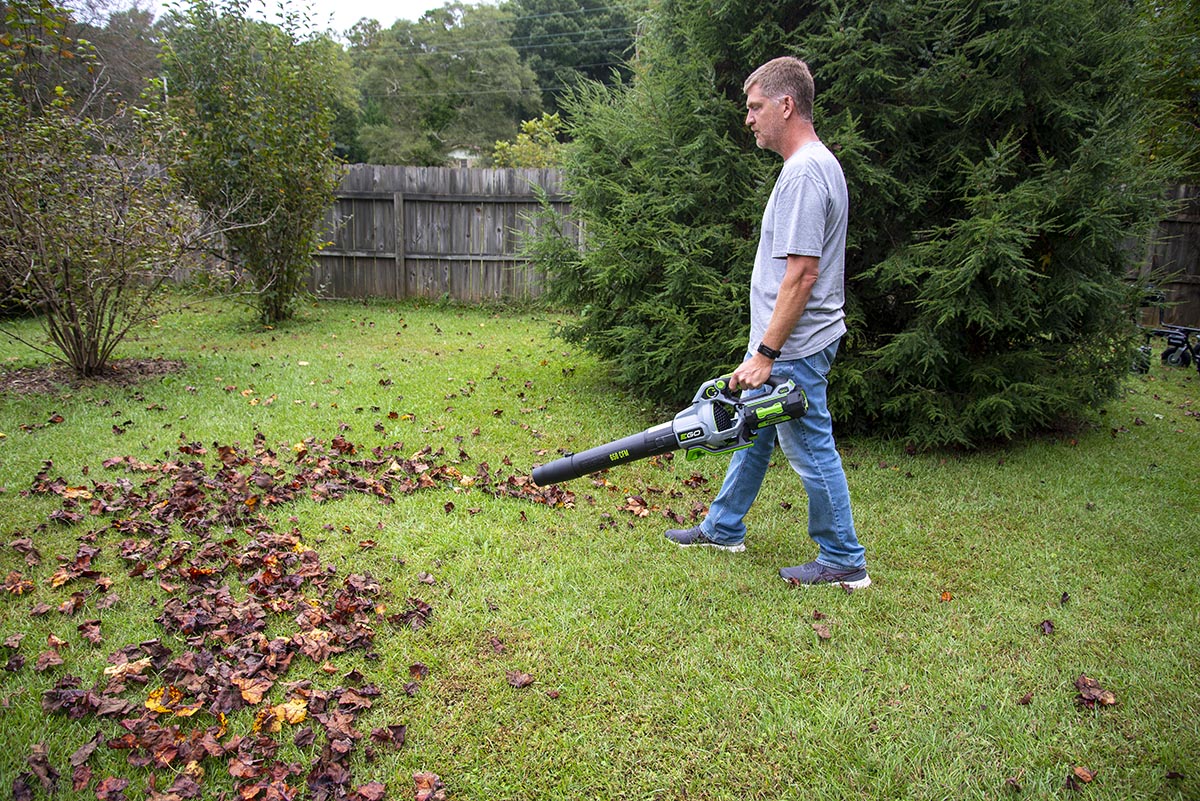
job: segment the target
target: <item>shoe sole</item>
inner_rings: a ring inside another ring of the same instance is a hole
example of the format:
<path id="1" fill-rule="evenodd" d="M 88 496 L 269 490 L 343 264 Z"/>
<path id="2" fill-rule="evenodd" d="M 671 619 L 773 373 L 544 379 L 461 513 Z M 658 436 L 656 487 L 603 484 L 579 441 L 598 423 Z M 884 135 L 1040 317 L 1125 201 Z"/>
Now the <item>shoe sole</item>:
<path id="1" fill-rule="evenodd" d="M 746 548 L 744 544 L 730 545 L 722 545 L 715 543 L 679 543 L 675 543 L 678 547 L 685 548 L 703 547 L 715 549 L 731 553 L 739 553 L 744 552 Z"/>
<path id="2" fill-rule="evenodd" d="M 802 582 L 796 579 L 781 576 L 784 581 L 792 585 L 804 588 L 818 586 L 835 586 L 840 587 L 849 591 L 854 590 L 864 589 L 872 585 L 869 575 L 853 581 L 830 581 L 813 583 L 811 584 Z"/>

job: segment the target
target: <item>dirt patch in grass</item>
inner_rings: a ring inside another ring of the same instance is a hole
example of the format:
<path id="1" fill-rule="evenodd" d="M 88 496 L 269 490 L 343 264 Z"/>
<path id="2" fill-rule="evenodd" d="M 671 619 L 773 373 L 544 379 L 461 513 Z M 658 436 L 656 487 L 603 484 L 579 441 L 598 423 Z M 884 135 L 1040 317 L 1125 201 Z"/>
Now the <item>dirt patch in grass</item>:
<path id="1" fill-rule="evenodd" d="M 152 359 L 118 359 L 110 362 L 103 373 L 93 377 L 81 378 L 67 365 L 55 364 L 11 370 L 0 372 L 0 392 L 19 394 L 49 394 L 91 386 L 107 386 L 124 387 L 136 385 L 148 379 L 176 373 L 186 366 L 180 361 L 156 358 Z"/>

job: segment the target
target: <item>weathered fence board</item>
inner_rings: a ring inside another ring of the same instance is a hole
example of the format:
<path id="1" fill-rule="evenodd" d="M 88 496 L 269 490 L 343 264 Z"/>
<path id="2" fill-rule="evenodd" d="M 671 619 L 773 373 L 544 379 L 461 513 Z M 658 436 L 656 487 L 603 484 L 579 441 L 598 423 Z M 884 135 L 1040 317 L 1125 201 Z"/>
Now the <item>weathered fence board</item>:
<path id="1" fill-rule="evenodd" d="M 324 235 L 329 244 L 317 254 L 309 289 L 322 297 L 447 297 L 467 301 L 534 298 L 542 293 L 542 281 L 534 267 L 519 257 L 522 237 L 536 226 L 532 215 L 539 209 L 534 187 L 543 189 L 557 212 L 570 210 L 561 190 L 561 174 L 556 170 L 481 169 L 355 165 L 348 167 L 325 221 Z M 566 232 L 577 240 L 576 230 Z"/>
<path id="2" fill-rule="evenodd" d="M 520 258 L 521 237 L 536 226 L 531 216 L 539 209 L 533 187 L 542 187 L 558 212 L 569 213 L 569 200 L 563 196 L 561 172 L 551 169 L 527 170 L 349 165 L 324 224 L 329 245 L 318 253 L 308 288 L 319 296 L 343 298 L 384 297 L 446 297 L 466 301 L 534 298 L 542 293 L 542 278 L 534 267 Z M 1160 287 L 1167 299 L 1164 322 L 1200 327 L 1200 186 L 1183 185 L 1170 188 L 1170 196 L 1181 203 L 1180 210 L 1162 223 L 1132 272 L 1144 277 L 1155 271 L 1171 275 Z M 569 227 L 567 234 L 579 242 L 579 231 Z"/>
<path id="3" fill-rule="evenodd" d="M 1178 211 L 1163 221 L 1149 244 L 1141 270 L 1142 277 L 1165 274 L 1169 278 L 1158 287 L 1166 299 L 1162 320 L 1167 323 L 1200 328 L 1200 185 L 1179 185 L 1168 189 L 1168 197 L 1180 204 Z M 1143 321 L 1152 324 L 1156 321 Z"/>

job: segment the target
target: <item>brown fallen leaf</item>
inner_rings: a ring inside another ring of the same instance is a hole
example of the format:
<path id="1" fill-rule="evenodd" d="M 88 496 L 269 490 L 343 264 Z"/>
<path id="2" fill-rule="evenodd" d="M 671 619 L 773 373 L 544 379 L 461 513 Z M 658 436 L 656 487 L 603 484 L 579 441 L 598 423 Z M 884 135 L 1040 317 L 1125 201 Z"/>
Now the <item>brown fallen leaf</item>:
<path id="1" fill-rule="evenodd" d="M 1076 699 L 1076 703 L 1091 709 L 1097 706 L 1111 706 L 1117 703 L 1115 694 L 1102 688 L 1096 680 L 1081 673 L 1074 686 L 1080 691 Z"/>
<path id="2" fill-rule="evenodd" d="M 438 775 L 430 772 L 416 772 L 412 775 L 415 786 L 415 801 L 445 801 L 446 793 L 444 784 Z"/>
<path id="3" fill-rule="evenodd" d="M 406 724 L 399 724 L 376 728 L 371 731 L 370 736 L 371 740 L 381 745 L 388 745 L 394 748 L 398 749 L 403 746 L 406 738 Z"/>
<path id="4" fill-rule="evenodd" d="M 827 640 L 831 639 L 832 634 L 828 625 L 820 623 L 815 623 L 811 626 L 821 640 Z"/>
<path id="5" fill-rule="evenodd" d="M 382 801 L 386 796 L 386 786 L 381 782 L 373 781 L 360 786 L 352 798 L 362 799 L 362 801 Z"/>
<path id="6" fill-rule="evenodd" d="M 95 790 L 95 794 L 98 801 L 121 801 L 125 798 L 124 791 L 130 785 L 130 780 L 124 778 L 109 776 L 102 780 Z"/>
<path id="7" fill-rule="evenodd" d="M 99 645 L 102 641 L 100 630 L 101 621 L 98 619 L 86 621 L 80 624 L 77 628 L 85 639 L 90 643 L 94 645 Z"/>
<path id="8" fill-rule="evenodd" d="M 49 762 L 48 753 L 48 748 L 43 742 L 32 745 L 31 754 L 27 759 L 27 763 L 47 794 L 52 795 L 56 792 L 59 778 L 59 774 Z"/>
<path id="9" fill-rule="evenodd" d="M 506 672 L 507 680 L 510 685 L 516 688 L 523 688 L 528 686 L 534 682 L 534 678 L 529 674 L 514 670 Z"/>
<path id="10" fill-rule="evenodd" d="M 82 792 L 91 783 L 93 772 L 91 768 L 85 764 L 81 764 L 74 767 L 72 771 L 72 790 L 75 792 Z"/>
<path id="11" fill-rule="evenodd" d="M 64 664 L 64 660 L 58 652 L 52 650 L 44 652 L 38 656 L 35 665 L 36 672 L 43 672 L 49 668 L 59 666 Z"/>
<path id="12" fill-rule="evenodd" d="M 241 697 L 248 703 L 254 705 L 262 701 L 264 696 L 270 689 L 273 682 L 267 678 L 232 676 L 230 682 L 240 690 Z"/>

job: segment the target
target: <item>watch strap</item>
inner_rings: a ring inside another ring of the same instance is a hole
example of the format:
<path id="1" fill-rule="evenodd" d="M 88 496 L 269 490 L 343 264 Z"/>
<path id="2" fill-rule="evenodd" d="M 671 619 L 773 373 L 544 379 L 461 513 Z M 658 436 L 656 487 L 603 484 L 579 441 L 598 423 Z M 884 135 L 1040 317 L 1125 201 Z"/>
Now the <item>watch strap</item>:
<path id="1" fill-rule="evenodd" d="M 778 359 L 781 355 L 781 351 L 770 347 L 764 343 L 760 342 L 757 348 L 757 352 L 773 360 Z"/>

